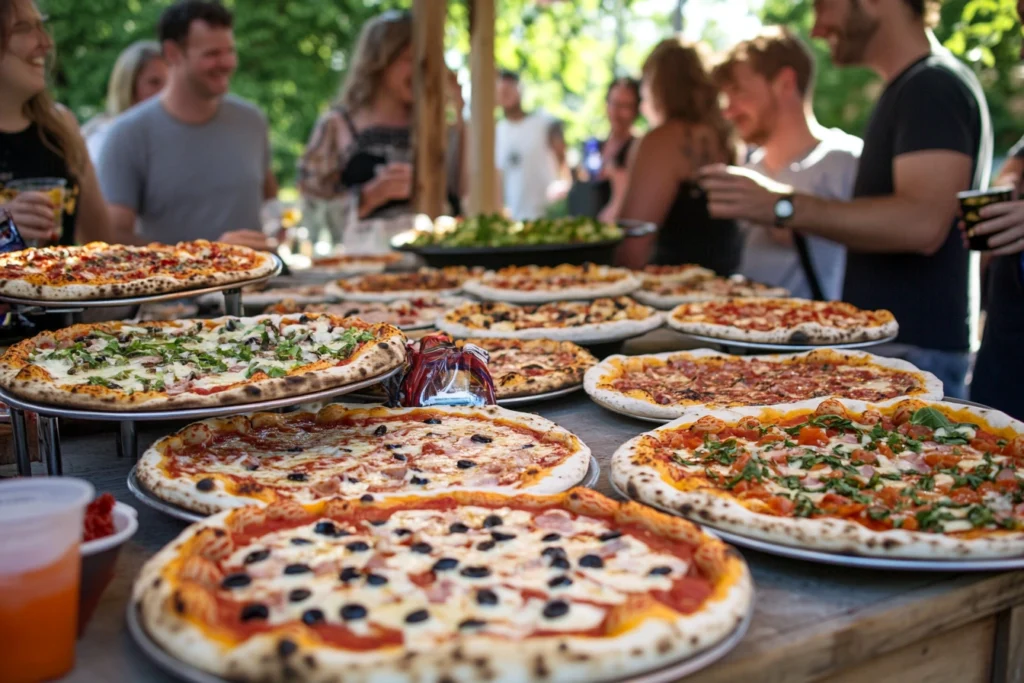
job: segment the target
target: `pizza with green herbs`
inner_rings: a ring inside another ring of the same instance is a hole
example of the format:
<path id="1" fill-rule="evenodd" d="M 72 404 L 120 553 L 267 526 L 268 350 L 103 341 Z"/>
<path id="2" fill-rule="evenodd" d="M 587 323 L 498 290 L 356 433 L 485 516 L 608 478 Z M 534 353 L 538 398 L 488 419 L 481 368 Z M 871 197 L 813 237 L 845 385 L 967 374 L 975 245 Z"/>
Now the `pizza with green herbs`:
<path id="1" fill-rule="evenodd" d="M 612 480 L 631 497 L 706 524 L 746 536 L 810 549 L 889 557 L 954 559 L 1024 555 L 1024 423 L 994 410 L 910 399 L 883 408 L 853 400 L 825 399 L 768 408 L 691 409 L 674 422 L 633 439 L 618 449 L 612 460 Z"/>
<path id="2" fill-rule="evenodd" d="M 181 409 L 250 403 L 328 390 L 384 374 L 405 361 L 405 337 L 397 328 L 386 324 L 370 324 L 354 318 L 312 313 L 299 315 L 154 322 L 110 322 L 76 325 L 57 331 L 48 331 L 14 345 L 0 359 L 0 386 L 20 398 L 49 405 L 116 411 Z"/>

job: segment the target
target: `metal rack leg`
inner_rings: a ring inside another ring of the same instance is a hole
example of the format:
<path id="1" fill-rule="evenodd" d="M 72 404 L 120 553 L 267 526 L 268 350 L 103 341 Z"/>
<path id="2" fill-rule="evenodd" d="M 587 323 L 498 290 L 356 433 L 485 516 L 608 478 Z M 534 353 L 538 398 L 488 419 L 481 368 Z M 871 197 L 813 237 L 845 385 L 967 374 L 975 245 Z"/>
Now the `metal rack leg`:
<path id="1" fill-rule="evenodd" d="M 119 435 L 120 457 L 127 455 L 134 462 L 138 459 L 137 447 L 137 436 L 135 423 L 131 421 L 121 421 L 120 426 Z"/>
<path id="2" fill-rule="evenodd" d="M 241 288 L 229 289 L 223 291 L 224 299 L 224 303 L 226 315 L 238 317 L 242 315 L 242 307 Z"/>
<path id="3" fill-rule="evenodd" d="M 19 476 L 27 477 L 32 476 L 29 446 L 25 412 L 21 409 L 11 407 L 9 411 L 12 427 L 17 467 Z"/>
<path id="4" fill-rule="evenodd" d="M 49 476 L 62 476 L 63 472 L 58 418 L 38 415 L 38 426 L 40 437 L 40 446 Z"/>

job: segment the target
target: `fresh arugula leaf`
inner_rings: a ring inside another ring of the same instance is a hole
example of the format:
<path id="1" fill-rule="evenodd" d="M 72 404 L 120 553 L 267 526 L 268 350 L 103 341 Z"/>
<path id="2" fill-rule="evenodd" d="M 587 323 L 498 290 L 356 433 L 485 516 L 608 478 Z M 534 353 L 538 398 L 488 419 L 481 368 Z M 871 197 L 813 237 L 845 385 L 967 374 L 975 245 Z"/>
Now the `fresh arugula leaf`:
<path id="1" fill-rule="evenodd" d="M 934 430 L 941 428 L 952 429 L 953 425 L 945 415 L 937 409 L 929 406 L 926 406 L 914 412 L 910 420 L 910 424 L 924 426 Z"/>
<path id="2" fill-rule="evenodd" d="M 981 527 L 995 523 L 993 512 L 988 507 L 981 505 L 973 505 L 968 511 L 967 518 L 974 527 Z"/>
<path id="3" fill-rule="evenodd" d="M 933 508 L 919 511 L 915 513 L 915 518 L 918 523 L 919 529 L 927 531 L 941 531 L 945 521 L 953 520 L 954 516 L 947 510 L 937 506 Z"/>

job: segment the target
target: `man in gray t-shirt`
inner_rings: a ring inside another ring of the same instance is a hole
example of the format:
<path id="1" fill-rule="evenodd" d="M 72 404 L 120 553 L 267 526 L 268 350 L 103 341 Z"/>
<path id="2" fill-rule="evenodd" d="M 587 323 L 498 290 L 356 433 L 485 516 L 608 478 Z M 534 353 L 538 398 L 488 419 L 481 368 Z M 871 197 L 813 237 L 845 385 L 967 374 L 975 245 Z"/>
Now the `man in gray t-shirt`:
<path id="1" fill-rule="evenodd" d="M 160 20 L 160 40 L 170 68 L 167 86 L 161 95 L 131 109 L 114 122 L 98 163 L 99 181 L 111 212 L 115 241 L 123 243 L 173 242 L 200 238 L 225 241 L 261 249 L 270 247 L 261 230 L 260 210 L 264 200 L 275 197 L 278 188 L 270 170 L 267 120 L 256 107 L 227 93 L 236 64 L 231 14 L 216 2 L 178 2 L 167 9 Z"/>
<path id="2" fill-rule="evenodd" d="M 810 105 L 814 74 L 813 58 L 807 47 L 789 29 L 768 26 L 761 35 L 734 47 L 714 71 L 714 78 L 729 102 L 724 112 L 747 143 L 759 146 L 748 161 L 747 167 L 804 192 L 826 198 L 850 199 L 863 141 L 836 129 L 825 129 L 817 123 Z M 750 227 L 747 231 L 740 273 L 753 280 L 786 288 L 796 297 L 811 298 L 812 290 L 790 230 Z M 805 236 L 812 271 L 824 297 L 833 301 L 841 298 L 846 254 L 844 246 L 824 238 Z"/>

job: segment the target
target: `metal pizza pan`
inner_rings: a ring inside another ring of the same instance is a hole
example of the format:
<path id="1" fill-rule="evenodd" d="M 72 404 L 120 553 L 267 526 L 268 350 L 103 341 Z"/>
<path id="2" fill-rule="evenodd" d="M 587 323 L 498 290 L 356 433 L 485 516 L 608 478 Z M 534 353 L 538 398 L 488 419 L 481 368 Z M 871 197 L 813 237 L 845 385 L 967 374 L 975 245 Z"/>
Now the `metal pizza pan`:
<path id="1" fill-rule="evenodd" d="M 551 391 L 536 394 L 497 399 L 497 404 L 504 407 L 515 408 L 520 406 L 548 400 L 568 395 L 579 391 L 584 385 L 580 384 Z"/>
<path id="2" fill-rule="evenodd" d="M 896 339 L 896 335 L 874 340 L 846 343 L 806 344 L 772 343 L 734 340 L 698 334 L 679 332 L 684 336 L 695 341 L 720 347 L 727 351 L 733 349 L 749 349 L 762 351 L 795 352 L 808 351 L 825 348 L 842 349 L 857 349 L 868 348 L 891 342 Z"/>
<path id="3" fill-rule="evenodd" d="M 992 571 L 1006 571 L 1024 569 L 1024 557 L 946 560 L 940 559 L 913 559 L 878 557 L 821 551 L 785 545 L 722 530 L 698 520 L 690 520 L 724 541 L 736 546 L 785 558 L 837 566 L 875 570 L 933 572 Z M 609 478 L 612 490 L 622 498 L 635 500 L 656 509 L 679 516 L 678 512 L 668 508 L 631 498 Z"/>
<path id="4" fill-rule="evenodd" d="M 127 422 L 154 420 L 194 420 L 214 417 L 235 415 L 241 413 L 273 410 L 303 403 L 325 400 L 360 390 L 379 383 L 399 372 L 403 368 L 399 366 L 385 373 L 343 386 L 335 387 L 312 393 L 251 403 L 237 404 L 189 409 L 158 411 L 140 411 L 124 412 L 85 410 L 34 403 L 14 396 L 0 388 L 0 401 L 10 406 L 49 417 L 59 417 L 71 419 Z"/>
<path id="5" fill-rule="evenodd" d="M 601 468 L 597 458 L 591 455 L 588 468 L 582 480 L 576 485 L 580 487 L 594 488 L 600 478 Z"/>
<path id="6" fill-rule="evenodd" d="M 740 623 L 727 637 L 708 648 L 686 659 L 655 670 L 634 675 L 627 679 L 631 683 L 672 683 L 708 667 L 723 657 L 736 647 L 744 638 L 750 626 L 754 601 L 752 598 L 751 608 Z M 151 638 L 141 623 L 136 602 L 130 600 L 126 610 L 126 626 L 132 640 L 145 656 L 165 672 L 189 683 L 227 683 L 227 680 L 199 669 L 173 656 Z"/>
<path id="7" fill-rule="evenodd" d="M 100 308 L 131 305 L 166 301 L 184 298 L 189 298 L 211 293 L 242 288 L 248 286 L 265 282 L 275 277 L 281 273 L 284 264 L 278 256 L 272 255 L 275 266 L 271 272 L 261 277 L 241 281 L 194 289 L 188 289 L 151 295 L 110 299 L 76 300 L 41 300 L 0 295 L 0 301 L 28 306 L 51 309 L 56 308 L 67 308 L 71 306 L 78 308 Z"/>
<path id="8" fill-rule="evenodd" d="M 128 476 L 126 483 L 129 490 L 141 503 L 164 514 L 190 523 L 204 520 L 206 516 L 162 500 L 154 494 L 138 479 L 137 468 L 133 467 Z"/>

